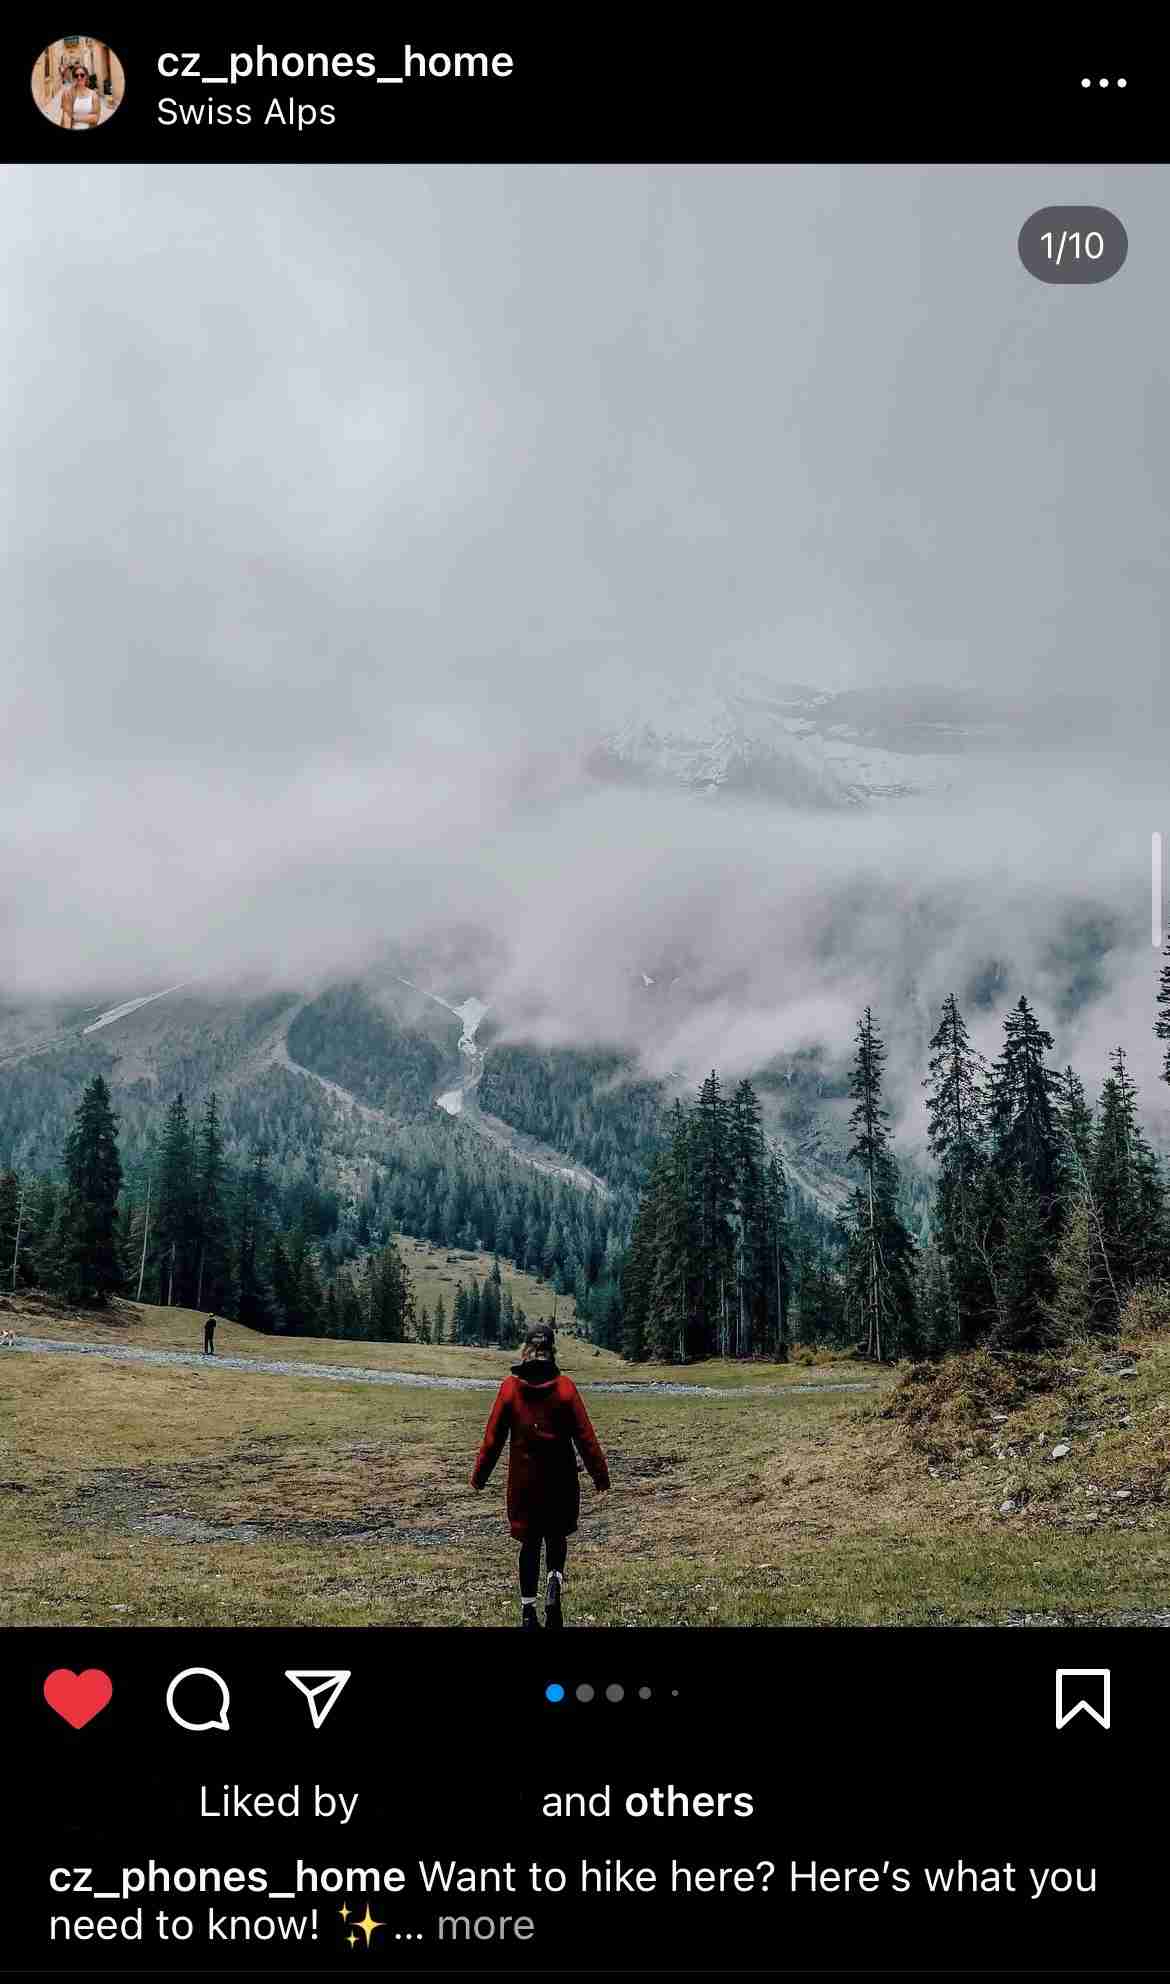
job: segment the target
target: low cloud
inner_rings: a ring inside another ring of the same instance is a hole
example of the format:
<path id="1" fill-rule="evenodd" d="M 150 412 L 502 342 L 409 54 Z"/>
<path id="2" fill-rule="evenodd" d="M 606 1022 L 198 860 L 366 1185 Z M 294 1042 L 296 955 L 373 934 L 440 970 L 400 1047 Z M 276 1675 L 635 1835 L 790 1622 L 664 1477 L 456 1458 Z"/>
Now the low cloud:
<path id="1" fill-rule="evenodd" d="M 1021 218 L 1054 199 L 1113 205 L 1137 239 L 1158 237 L 1166 176 L 1148 169 L 891 170 L 169 172 L 65 167 L 16 177 L 5 223 L 15 308 L 7 336 L 5 769 L 0 785 L 0 999 L 126 997 L 178 979 L 304 985 L 383 968 L 388 947 L 423 950 L 454 928 L 504 1031 L 552 1042 L 618 1041 L 654 1073 L 740 1072 L 817 1046 L 845 1055 L 858 1011 L 872 1004 L 890 1043 L 890 1089 L 908 1137 L 922 1133 L 917 1081 L 938 1001 L 954 988 L 991 1053 L 1003 1006 L 1026 991 L 1091 1083 L 1118 1039 L 1154 1090 L 1148 836 L 1164 819 L 1167 415 L 1164 264 L 1138 256 L 1102 291 L 1040 291 L 1012 260 Z M 628 682 L 688 684 L 736 667 L 907 702 L 945 688 L 1019 715 L 1028 746 L 962 763 L 949 793 L 868 809 L 809 812 L 596 784 L 584 769 Z"/>

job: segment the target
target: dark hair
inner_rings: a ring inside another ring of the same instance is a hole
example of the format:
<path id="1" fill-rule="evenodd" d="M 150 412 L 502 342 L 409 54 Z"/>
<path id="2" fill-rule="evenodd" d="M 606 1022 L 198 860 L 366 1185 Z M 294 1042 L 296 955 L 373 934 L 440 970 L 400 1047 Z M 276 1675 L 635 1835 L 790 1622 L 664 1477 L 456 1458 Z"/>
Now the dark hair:
<path id="1" fill-rule="evenodd" d="M 524 1357 L 536 1352 L 552 1357 L 555 1350 L 555 1332 L 549 1324 L 537 1324 L 530 1327 L 526 1333 L 523 1351 Z"/>

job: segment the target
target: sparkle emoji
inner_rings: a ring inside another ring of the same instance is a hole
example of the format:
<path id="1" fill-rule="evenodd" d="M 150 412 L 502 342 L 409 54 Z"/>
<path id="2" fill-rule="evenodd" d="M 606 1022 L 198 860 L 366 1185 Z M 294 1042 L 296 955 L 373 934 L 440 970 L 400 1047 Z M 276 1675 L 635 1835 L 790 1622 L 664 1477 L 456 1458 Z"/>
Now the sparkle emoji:
<path id="1" fill-rule="evenodd" d="M 367 1908 L 364 1918 L 355 1922 L 355 1926 L 366 1936 L 366 1947 L 369 1949 L 374 1931 L 385 1924 L 376 1921 L 372 1918 L 367 1902 Z"/>

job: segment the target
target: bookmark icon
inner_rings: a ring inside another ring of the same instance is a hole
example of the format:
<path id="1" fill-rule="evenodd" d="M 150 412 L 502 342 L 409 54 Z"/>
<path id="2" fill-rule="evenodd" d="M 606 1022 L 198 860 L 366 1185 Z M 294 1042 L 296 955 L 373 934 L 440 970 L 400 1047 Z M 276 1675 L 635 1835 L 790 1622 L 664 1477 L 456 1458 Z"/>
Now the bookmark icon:
<path id="1" fill-rule="evenodd" d="M 1107 1668 L 1056 1669 L 1056 1729 L 1061 1730 L 1077 1715 L 1083 1712 L 1094 1720 L 1104 1729 L 1110 1729 L 1111 1707 L 1111 1670 Z"/>
<path id="2" fill-rule="evenodd" d="M 319 1730 L 351 1676 L 352 1670 L 285 1670 L 286 1677 L 305 1697 L 314 1729 Z"/>

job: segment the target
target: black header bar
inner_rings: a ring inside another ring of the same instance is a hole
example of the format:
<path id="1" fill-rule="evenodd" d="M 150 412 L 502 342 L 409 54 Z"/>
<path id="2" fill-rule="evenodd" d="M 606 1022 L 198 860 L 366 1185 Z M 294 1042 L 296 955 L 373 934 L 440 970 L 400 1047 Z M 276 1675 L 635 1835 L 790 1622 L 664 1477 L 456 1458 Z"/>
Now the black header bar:
<path id="1" fill-rule="evenodd" d="M 113 18 L 98 25 L 122 64 L 125 89 L 116 113 L 94 128 L 63 129 L 40 112 L 30 82 L 49 24 L 39 12 L 11 41 L 24 67 L 4 117 L 5 151 L 12 162 L 76 160 L 83 144 L 98 160 L 202 163 L 519 162 L 637 163 L 770 162 L 1154 162 L 1166 156 L 1166 78 L 1155 59 L 1104 50 L 1097 35 L 1056 28 L 1036 45 L 995 46 L 982 30 L 960 39 L 910 31 L 860 33 L 842 16 L 814 35 L 725 10 L 700 11 L 697 27 L 668 11 L 635 21 L 629 11 L 580 10 L 539 22 L 483 7 L 469 19 L 431 8 L 348 17 L 322 10 L 308 29 L 245 17 L 225 30 L 202 10 L 169 13 L 146 35 Z"/>

